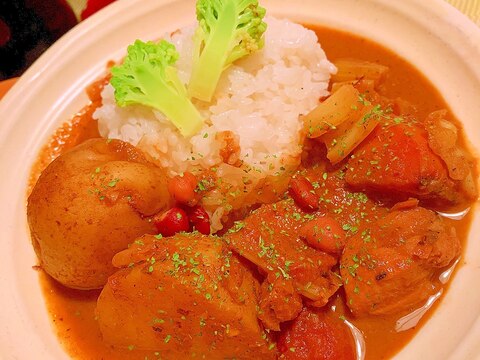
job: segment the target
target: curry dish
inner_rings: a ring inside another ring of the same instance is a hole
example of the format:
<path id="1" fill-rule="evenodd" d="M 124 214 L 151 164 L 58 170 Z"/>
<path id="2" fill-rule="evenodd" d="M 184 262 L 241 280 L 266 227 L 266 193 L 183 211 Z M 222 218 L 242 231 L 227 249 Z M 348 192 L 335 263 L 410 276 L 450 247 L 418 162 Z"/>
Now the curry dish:
<path id="1" fill-rule="evenodd" d="M 101 91 L 110 78 L 98 80 L 87 91 L 92 103 L 56 133 L 40 155 L 32 174 L 32 188 L 28 206 L 28 216 L 46 301 L 58 336 L 72 358 L 82 359 L 357 359 L 388 359 L 400 350 L 420 329 L 439 301 L 412 327 L 402 327 L 404 318 L 447 290 L 441 274 L 462 262 L 461 255 L 471 218 L 467 210 L 460 219 L 447 216 L 471 208 L 477 199 L 475 161 L 469 150 L 460 124 L 451 114 L 441 96 L 416 68 L 385 48 L 355 35 L 319 26 L 307 26 L 315 31 L 325 52 L 338 69 L 329 82 L 330 95 L 302 119 L 305 124 L 300 165 L 279 183 L 265 183 L 261 196 L 225 216 L 223 228 L 212 233 L 202 198 L 215 189 L 227 192 L 213 170 L 169 176 L 142 151 L 123 141 L 101 139 L 92 115 L 101 104 Z M 238 167 L 235 142 L 226 137 L 223 160 Z M 90 191 L 89 198 L 78 196 L 82 192 Z M 79 218 L 90 219 L 82 225 Z"/>

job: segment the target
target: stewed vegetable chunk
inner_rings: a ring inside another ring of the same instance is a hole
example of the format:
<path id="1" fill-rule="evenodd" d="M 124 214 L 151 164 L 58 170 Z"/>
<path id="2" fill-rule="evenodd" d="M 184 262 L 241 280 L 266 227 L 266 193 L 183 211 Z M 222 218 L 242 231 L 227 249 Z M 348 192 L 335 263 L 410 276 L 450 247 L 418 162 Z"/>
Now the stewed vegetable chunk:
<path id="1" fill-rule="evenodd" d="M 462 190 L 463 184 L 450 177 L 446 166 L 443 161 L 430 147 L 427 132 L 419 125 L 407 123 L 400 123 L 384 127 L 378 127 L 371 137 L 360 146 L 348 162 L 348 170 L 346 176 L 347 183 L 356 189 L 368 191 L 377 195 L 381 195 L 401 201 L 413 196 L 425 201 L 431 206 L 442 207 L 449 205 L 460 204 L 466 200 L 466 196 L 471 197 Z M 471 165 L 465 164 L 466 168 Z"/>
<path id="2" fill-rule="evenodd" d="M 227 249 L 219 238 L 190 233 L 167 238 L 146 236 L 135 241 L 130 248 L 116 255 L 113 260 L 114 265 L 123 268 L 110 277 L 98 300 L 97 307 L 98 322 L 105 341 L 116 347 L 125 348 L 131 347 L 156 351 L 164 358 L 179 359 L 195 357 L 213 359 L 230 359 L 275 358 L 275 348 L 271 346 L 256 317 L 258 282 L 231 251 Z"/>
<path id="3" fill-rule="evenodd" d="M 339 318 L 337 314 L 321 309 L 323 310 L 305 308 L 295 320 L 285 326 L 284 330 L 281 334 L 277 343 L 279 350 L 282 354 L 281 359 L 290 360 L 353 360 L 357 358 L 356 353 L 354 339 L 350 330 L 344 322 Z"/>
<path id="4" fill-rule="evenodd" d="M 101 288 L 114 270 L 111 261 L 114 255 L 128 246 L 136 237 L 156 231 L 149 217 L 165 209 L 169 204 L 170 199 L 167 188 L 167 178 L 164 171 L 146 160 L 143 154 L 130 144 L 117 140 L 91 139 L 63 154 L 50 164 L 40 177 L 28 200 L 27 214 L 34 247 L 42 267 L 48 274 L 67 287 L 82 289 Z"/>

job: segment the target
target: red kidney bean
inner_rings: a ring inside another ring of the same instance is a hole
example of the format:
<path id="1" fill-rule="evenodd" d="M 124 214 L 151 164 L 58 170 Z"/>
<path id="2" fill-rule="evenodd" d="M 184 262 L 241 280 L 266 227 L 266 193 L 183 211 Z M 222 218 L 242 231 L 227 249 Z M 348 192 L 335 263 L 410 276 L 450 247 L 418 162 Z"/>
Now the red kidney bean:
<path id="1" fill-rule="evenodd" d="M 183 209 L 177 208 L 172 208 L 159 215 L 155 216 L 154 220 L 154 224 L 157 228 L 158 232 L 164 236 L 171 236 L 179 232 L 185 232 L 189 231 L 190 226 L 188 217 L 186 213 Z"/>
<path id="2" fill-rule="evenodd" d="M 328 216 L 324 216 L 313 219 L 303 224 L 299 230 L 299 234 L 311 247 L 335 255 L 340 255 L 342 252 L 346 242 L 345 234 L 340 225 L 336 220 Z"/>
<path id="3" fill-rule="evenodd" d="M 312 185 L 309 180 L 302 176 L 298 175 L 290 180 L 289 187 L 289 193 L 297 205 L 301 207 L 304 211 L 313 211 L 318 210 L 319 206 L 319 198 L 317 194 L 315 194 L 314 189 Z"/>
<path id="4" fill-rule="evenodd" d="M 194 206 L 194 207 L 188 210 L 190 222 L 194 227 L 197 230 L 201 233 L 205 235 L 209 235 L 210 233 L 210 221 L 208 213 L 200 206 Z"/>

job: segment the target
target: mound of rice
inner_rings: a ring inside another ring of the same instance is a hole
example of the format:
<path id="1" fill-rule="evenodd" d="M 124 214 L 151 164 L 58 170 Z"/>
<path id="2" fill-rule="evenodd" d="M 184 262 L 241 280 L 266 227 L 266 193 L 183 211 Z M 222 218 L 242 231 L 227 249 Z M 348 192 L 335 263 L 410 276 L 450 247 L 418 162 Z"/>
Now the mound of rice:
<path id="1" fill-rule="evenodd" d="M 268 28 L 265 35 L 265 45 L 263 49 L 229 67 L 223 74 L 211 103 L 194 102 L 206 120 L 201 132 L 190 138 L 184 138 L 177 130 L 160 112 L 141 106 L 118 107 L 115 102 L 113 88 L 109 84 L 102 92 L 103 104 L 93 115 L 97 119 L 100 133 L 103 137 L 121 139 L 139 147 L 145 152 L 160 166 L 166 168 L 171 176 L 185 172 L 219 167 L 226 173 L 218 175 L 228 178 L 227 173 L 232 171 L 228 167 L 242 167 L 244 175 L 253 172 L 257 184 L 260 178 L 278 175 L 283 171 L 295 168 L 299 163 L 304 134 L 299 116 L 307 113 L 317 105 L 320 98 L 326 96 L 330 76 L 337 70 L 327 59 L 314 32 L 290 21 L 266 17 Z M 182 29 L 167 37 L 176 47 L 180 55 L 177 66 L 181 80 L 188 84 L 192 63 L 192 54 L 194 26 Z M 237 150 L 236 164 L 227 165 L 221 150 L 225 146 L 225 132 L 233 136 Z M 219 210 L 212 206 L 211 211 Z"/>

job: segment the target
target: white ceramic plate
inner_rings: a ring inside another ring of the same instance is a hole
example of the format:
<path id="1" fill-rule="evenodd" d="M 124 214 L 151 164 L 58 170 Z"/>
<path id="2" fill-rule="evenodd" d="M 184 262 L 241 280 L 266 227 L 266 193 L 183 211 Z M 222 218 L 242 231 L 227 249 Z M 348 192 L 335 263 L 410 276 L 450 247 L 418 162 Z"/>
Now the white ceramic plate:
<path id="1" fill-rule="evenodd" d="M 30 168 L 40 149 L 57 127 L 88 102 L 83 89 L 102 73 L 108 60 L 121 58 L 128 44 L 137 38 L 153 39 L 194 21 L 194 0 L 130 0 L 115 3 L 78 26 L 49 49 L 24 75 L 0 104 L 0 218 L 1 230 L 0 255 L 0 359 L 63 359 L 67 358 L 55 336 L 45 308 L 36 272 L 30 268 L 37 263 L 29 238 L 25 210 L 25 195 Z M 404 0 L 400 1 L 380 0 L 262 0 L 270 14 L 308 23 L 319 23 L 355 32 L 387 46 L 416 65 L 438 88 L 456 115 L 464 124 L 467 135 L 476 148 L 480 147 L 480 30 L 464 16 L 441 0 Z M 446 297 L 431 319 L 407 347 L 395 359 L 480 359 L 480 288 L 477 283 L 480 276 L 480 212 L 477 210 L 463 262 Z"/>

